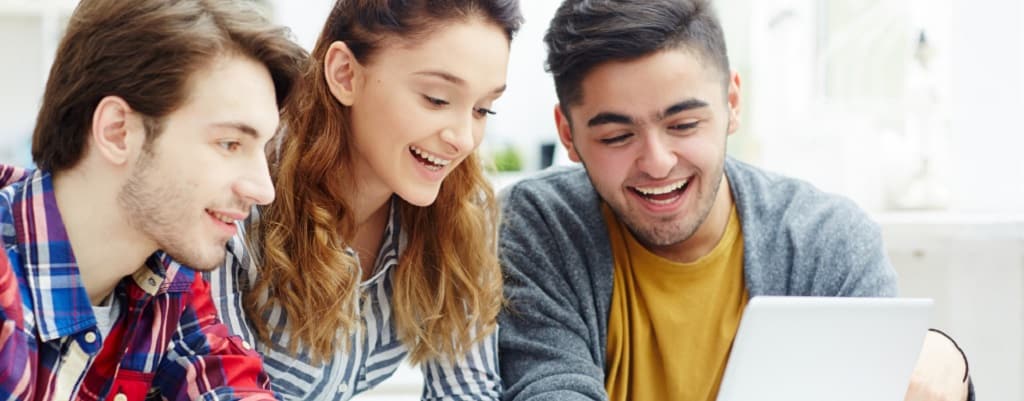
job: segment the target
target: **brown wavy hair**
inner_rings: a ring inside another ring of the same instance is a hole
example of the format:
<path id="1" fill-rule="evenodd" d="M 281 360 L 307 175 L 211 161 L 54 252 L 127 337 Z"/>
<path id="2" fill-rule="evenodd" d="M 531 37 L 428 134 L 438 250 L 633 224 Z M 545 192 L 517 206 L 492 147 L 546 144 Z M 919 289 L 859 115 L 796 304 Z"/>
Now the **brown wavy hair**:
<path id="1" fill-rule="evenodd" d="M 270 341 L 271 335 L 285 329 L 289 334 L 288 350 L 294 354 L 301 343 L 315 361 L 323 361 L 348 344 L 348 333 L 360 323 L 355 308 L 361 274 L 357 259 L 343 250 L 355 237 L 355 224 L 348 198 L 354 190 L 353 161 L 349 109 L 336 100 L 328 89 L 323 68 L 328 47 L 335 41 L 344 41 L 359 61 L 368 65 L 381 46 L 413 44 L 450 22 L 480 17 L 504 29 L 510 41 L 522 22 L 517 0 L 338 0 L 334 6 L 312 54 L 312 61 L 283 112 L 282 125 L 285 132 L 276 163 L 271 163 L 276 190 L 276 201 L 265 209 L 249 240 L 260 259 L 260 275 L 245 296 L 245 309 L 261 341 Z M 392 305 L 398 336 L 409 348 L 413 364 L 438 357 L 462 358 L 471 346 L 493 331 L 502 300 L 502 278 L 496 254 L 497 208 L 493 192 L 485 178 L 479 158 L 474 154 L 465 159 L 443 182 L 436 202 L 421 208 L 398 200 L 401 226 L 408 240 L 393 276 Z M 284 309 L 287 327 L 268 327 L 267 317 L 275 306 Z"/>

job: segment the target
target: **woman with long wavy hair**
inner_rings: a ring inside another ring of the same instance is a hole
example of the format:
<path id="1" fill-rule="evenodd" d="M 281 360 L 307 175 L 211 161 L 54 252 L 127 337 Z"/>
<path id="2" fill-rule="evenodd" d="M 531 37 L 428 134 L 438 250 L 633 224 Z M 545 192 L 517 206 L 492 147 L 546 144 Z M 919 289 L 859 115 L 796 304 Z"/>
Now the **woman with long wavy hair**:
<path id="1" fill-rule="evenodd" d="M 210 275 L 222 320 L 262 353 L 275 390 L 288 399 L 345 400 L 385 380 L 405 358 L 421 366 L 425 376 L 424 399 L 498 399 L 501 389 L 497 369 L 496 316 L 501 306 L 502 278 L 496 255 L 497 207 L 476 153 L 492 104 L 504 90 L 511 38 L 522 23 L 517 0 L 337 0 L 311 56 L 311 63 L 283 112 L 280 148 L 269 150 L 277 200 L 251 218 L 245 230 L 229 244 L 227 267 Z"/>

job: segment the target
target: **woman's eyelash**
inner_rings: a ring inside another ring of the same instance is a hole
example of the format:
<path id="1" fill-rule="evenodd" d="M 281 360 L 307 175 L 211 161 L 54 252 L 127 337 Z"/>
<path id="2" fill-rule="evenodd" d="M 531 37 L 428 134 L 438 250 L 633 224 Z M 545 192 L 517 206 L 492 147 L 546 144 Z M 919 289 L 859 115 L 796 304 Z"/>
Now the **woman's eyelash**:
<path id="1" fill-rule="evenodd" d="M 449 104 L 449 102 L 445 100 L 425 95 L 422 96 L 427 100 L 427 101 L 435 106 L 445 106 Z"/>

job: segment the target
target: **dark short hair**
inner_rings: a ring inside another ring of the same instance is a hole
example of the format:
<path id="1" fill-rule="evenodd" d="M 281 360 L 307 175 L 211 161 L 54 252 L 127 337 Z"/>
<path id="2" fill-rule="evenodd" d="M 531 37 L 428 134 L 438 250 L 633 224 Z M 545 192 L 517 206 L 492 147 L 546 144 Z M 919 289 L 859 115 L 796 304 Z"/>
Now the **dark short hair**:
<path id="1" fill-rule="evenodd" d="M 95 108 L 104 96 L 120 96 L 132 109 L 142 115 L 147 129 L 147 144 L 159 134 L 162 119 L 180 107 L 188 96 L 189 80 L 193 73 L 207 66 L 220 55 L 237 54 L 254 59 L 268 69 L 275 88 L 278 105 L 282 106 L 307 62 L 306 51 L 290 40 L 288 29 L 272 25 L 248 0 L 82 0 L 72 15 L 50 71 L 33 137 L 32 152 L 35 163 L 43 170 L 58 172 L 75 166 L 83 156 Z"/>
<path id="2" fill-rule="evenodd" d="M 582 81 L 588 73 L 598 66 L 608 62 L 634 60 L 664 50 L 685 48 L 703 57 L 704 61 L 723 72 L 723 83 L 727 85 L 729 74 L 729 64 L 723 31 L 709 0 L 566 0 L 559 7 L 544 38 L 548 49 L 547 68 L 553 75 L 557 95 L 563 111 L 568 114 L 568 106 L 582 101 Z"/>

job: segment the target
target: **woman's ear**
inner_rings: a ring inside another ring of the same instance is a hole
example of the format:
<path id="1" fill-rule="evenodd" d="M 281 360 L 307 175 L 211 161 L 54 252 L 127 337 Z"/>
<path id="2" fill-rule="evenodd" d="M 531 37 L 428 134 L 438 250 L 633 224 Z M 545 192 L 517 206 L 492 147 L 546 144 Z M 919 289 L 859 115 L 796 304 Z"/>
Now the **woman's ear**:
<path id="1" fill-rule="evenodd" d="M 326 53 L 323 66 L 326 82 L 333 96 L 341 103 L 346 106 L 352 106 L 355 101 L 358 88 L 358 80 L 362 78 L 362 67 L 345 42 L 335 41 L 330 46 Z"/>

